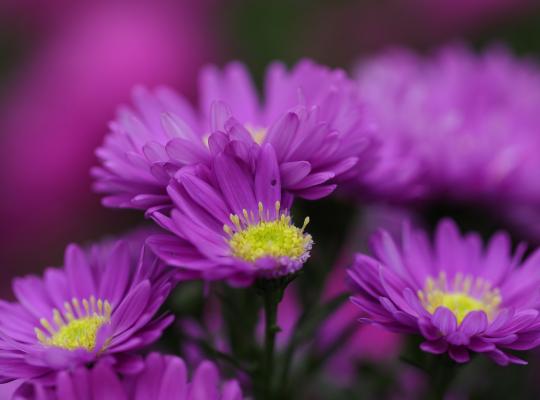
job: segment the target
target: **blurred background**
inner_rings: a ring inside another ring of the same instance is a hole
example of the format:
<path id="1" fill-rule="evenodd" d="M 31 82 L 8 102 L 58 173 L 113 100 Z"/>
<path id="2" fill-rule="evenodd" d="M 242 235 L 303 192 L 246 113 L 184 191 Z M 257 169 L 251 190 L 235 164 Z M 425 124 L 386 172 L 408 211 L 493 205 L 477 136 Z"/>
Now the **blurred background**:
<path id="1" fill-rule="evenodd" d="M 222 64 L 233 59 L 244 61 L 260 83 L 266 65 L 275 58 L 291 64 L 303 57 L 350 70 L 357 62 L 388 47 L 403 46 L 425 52 L 451 42 L 462 42 L 479 49 L 492 42 L 503 42 L 517 54 L 540 55 L 540 0 L 274 0 L 270 1 L 238 0 L 150 0 L 146 1 L 0 0 L 0 266 L 2 270 L 0 297 L 11 298 L 11 277 L 43 270 L 45 266 L 61 264 L 64 248 L 68 242 L 84 243 L 128 229 L 140 222 L 140 213 L 105 209 L 100 206 L 99 197 L 92 193 L 89 168 L 97 163 L 94 150 L 101 142 L 118 105 L 129 100 L 131 89 L 135 84 L 155 85 L 163 83 L 171 86 L 196 101 L 197 72 L 206 63 Z M 400 210 L 388 210 L 383 207 L 366 209 L 355 216 L 364 222 L 351 224 L 352 206 L 336 207 L 338 200 L 332 199 L 322 205 L 339 213 L 322 215 L 319 206 L 303 205 L 307 214 L 318 215 L 319 223 L 313 226 L 314 236 L 328 234 L 338 222 L 351 226 L 349 241 L 362 244 L 371 229 L 382 224 L 391 228 L 402 215 Z M 320 253 L 336 255 L 344 237 L 335 237 L 325 243 L 329 251 Z M 361 372 L 377 379 L 377 370 L 367 368 Z M 446 210 L 433 212 L 433 222 Z M 538 372 L 538 366 L 527 370 L 529 375 Z M 386 381 L 373 379 L 384 387 Z"/>
<path id="2" fill-rule="evenodd" d="M 360 59 L 390 46 L 405 46 L 424 51 L 452 41 L 463 41 L 478 47 L 497 41 L 505 42 L 517 53 L 540 53 L 540 3 L 534 0 L 309 0 L 276 0 L 271 2 L 202 0 L 198 1 L 135 1 L 1 0 L 0 6 L 0 174 L 2 193 L 0 197 L 2 286 L 6 289 L 11 275 L 41 270 L 44 266 L 60 264 L 64 246 L 71 241 L 83 242 L 126 229 L 137 220 L 140 215 L 103 209 L 90 189 L 89 168 L 96 163 L 94 151 L 106 132 L 118 104 L 129 100 L 131 87 L 139 83 L 149 85 L 168 84 L 195 100 L 197 70 L 206 63 L 222 63 L 234 59 L 245 62 L 259 81 L 268 62 L 278 59 L 291 63 L 305 56 L 323 63 L 348 69 Z"/>
<path id="3" fill-rule="evenodd" d="M 94 150 L 101 141 L 118 104 L 127 101 L 133 84 L 169 84 L 191 98 L 195 97 L 197 72 L 202 65 L 238 59 L 246 63 L 259 81 L 268 62 L 278 59 L 291 63 L 303 57 L 310 57 L 320 62 L 348 69 L 360 59 L 389 46 L 401 45 L 424 51 L 457 39 L 479 47 L 494 41 L 503 41 L 518 53 L 540 53 L 540 3 L 535 0 L 276 0 L 269 2 L 246 0 L 222 1 L 214 0 L 140 1 L 2 0 L 0 4 L 0 199 L 0 264 L 2 268 L 2 292 L 9 296 L 10 277 L 42 269 L 46 265 L 59 265 L 64 247 L 70 241 L 83 242 L 126 229 L 138 219 L 128 211 L 116 212 L 99 207 L 99 198 L 90 191 L 89 168 L 96 163 Z"/>

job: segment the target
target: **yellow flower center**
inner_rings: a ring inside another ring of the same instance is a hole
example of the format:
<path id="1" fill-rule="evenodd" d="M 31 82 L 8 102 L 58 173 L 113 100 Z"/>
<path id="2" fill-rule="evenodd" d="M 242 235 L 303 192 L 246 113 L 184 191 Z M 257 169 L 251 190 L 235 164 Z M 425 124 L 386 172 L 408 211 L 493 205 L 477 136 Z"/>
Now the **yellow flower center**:
<path id="1" fill-rule="evenodd" d="M 224 230 L 229 236 L 228 242 L 234 256 L 249 262 L 253 262 L 264 257 L 280 258 L 285 257 L 293 259 L 298 259 L 307 254 L 312 244 L 312 236 L 304 232 L 305 228 L 309 222 L 308 216 L 304 221 L 303 227 L 299 228 L 293 225 L 290 216 L 285 213 L 279 214 L 280 203 L 276 201 L 276 218 L 271 220 L 268 210 L 264 211 L 262 203 L 258 204 L 259 217 L 257 221 L 253 213 L 243 209 L 243 220 L 237 215 L 231 215 L 230 219 L 234 226 L 224 225 Z"/>
<path id="2" fill-rule="evenodd" d="M 96 300 L 92 295 L 89 300 L 83 298 L 82 302 L 75 298 L 70 302 L 64 302 L 65 311 L 61 313 L 58 309 L 53 310 L 53 324 L 43 317 L 40 322 L 45 331 L 39 328 L 35 328 L 36 336 L 40 343 L 46 346 L 50 346 L 57 347 L 69 350 L 84 349 L 91 351 L 95 349 L 97 333 L 102 326 L 109 323 L 112 310 L 110 303 L 106 300 L 104 301 L 100 299 Z"/>
<path id="3" fill-rule="evenodd" d="M 444 307 L 453 312 L 459 325 L 467 314 L 473 311 L 484 311 L 490 320 L 494 317 L 502 300 L 499 290 L 491 288 L 491 284 L 481 278 L 474 278 L 470 276 L 464 277 L 461 273 L 457 273 L 452 282 L 447 282 L 445 272 L 440 272 L 438 279 L 428 278 L 424 290 L 418 291 L 418 296 L 427 311 L 433 314 L 438 307 Z"/>

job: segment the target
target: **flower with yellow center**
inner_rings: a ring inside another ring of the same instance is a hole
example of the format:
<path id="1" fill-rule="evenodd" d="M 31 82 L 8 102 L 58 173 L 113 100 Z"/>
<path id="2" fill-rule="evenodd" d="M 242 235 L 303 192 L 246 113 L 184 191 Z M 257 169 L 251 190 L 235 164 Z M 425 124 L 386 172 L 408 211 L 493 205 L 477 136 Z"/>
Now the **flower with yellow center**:
<path id="1" fill-rule="evenodd" d="M 300 229 L 292 224 L 291 218 L 286 211 L 280 213 L 280 202 L 275 202 L 275 218 L 271 218 L 269 209 L 265 210 L 263 204 L 259 201 L 258 208 L 258 219 L 253 213 L 243 209 L 243 218 L 237 215 L 231 215 L 230 219 L 234 227 L 225 224 L 224 230 L 229 237 L 228 241 L 232 255 L 247 262 L 255 262 L 264 258 L 271 258 L 285 262 L 290 262 L 302 265 L 308 257 L 312 244 L 312 236 L 304 232 L 309 220 L 308 216 Z"/>
<path id="2" fill-rule="evenodd" d="M 491 284 L 481 278 L 474 278 L 470 276 L 464 276 L 460 273 L 456 274 L 452 282 L 447 282 L 446 274 L 442 271 L 436 279 L 428 277 L 424 290 L 418 290 L 418 296 L 427 311 L 433 314 L 438 307 L 444 307 L 452 311 L 459 325 L 468 313 L 475 311 L 484 311 L 490 320 L 494 317 L 502 300 L 499 290 L 491 288 Z"/>
<path id="3" fill-rule="evenodd" d="M 61 313 L 58 309 L 53 309 L 53 324 L 43 317 L 40 322 L 45 331 L 39 328 L 35 328 L 36 336 L 40 343 L 46 346 L 56 347 L 68 350 L 83 349 L 90 351 L 95 350 L 97 333 L 102 326 L 109 323 L 112 310 L 110 303 L 106 300 L 99 299 L 96 301 L 95 297 L 91 296 L 89 300 L 85 299 L 80 301 L 74 297 L 71 302 L 65 302 L 64 305 L 65 310 Z"/>

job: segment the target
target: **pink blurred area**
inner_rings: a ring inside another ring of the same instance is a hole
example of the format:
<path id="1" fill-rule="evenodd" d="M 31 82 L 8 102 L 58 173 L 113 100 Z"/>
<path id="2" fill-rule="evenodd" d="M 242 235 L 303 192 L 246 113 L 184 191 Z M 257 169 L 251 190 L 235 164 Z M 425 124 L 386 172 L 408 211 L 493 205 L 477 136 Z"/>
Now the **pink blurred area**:
<path id="1" fill-rule="evenodd" d="M 18 2 L 0 7 L 5 19 L 8 12 L 14 19 L 22 14 L 29 20 L 38 21 L 27 34 L 37 36 L 31 39 L 35 46 L 27 52 L 7 83 L 0 90 L 0 182 L 2 189 L 0 200 L 0 230 L 3 241 L 0 256 L 3 277 L 1 289 L 5 293 L 11 276 L 29 272 L 59 261 L 64 246 L 68 241 L 86 240 L 101 233 L 101 227 L 107 223 L 107 229 L 119 229 L 130 222 L 124 213 L 114 213 L 99 206 L 99 198 L 91 193 L 89 168 L 96 163 L 94 151 L 106 132 L 107 121 L 111 119 L 118 104 L 128 100 L 132 86 L 138 84 L 153 85 L 163 83 L 170 84 L 189 96 L 194 94 L 196 73 L 202 64 L 215 61 L 218 47 L 210 27 L 213 3 L 207 2 L 149 1 L 131 2 L 109 1 L 68 2 L 64 1 L 50 2 L 50 8 L 27 5 L 28 10 L 24 11 Z"/>

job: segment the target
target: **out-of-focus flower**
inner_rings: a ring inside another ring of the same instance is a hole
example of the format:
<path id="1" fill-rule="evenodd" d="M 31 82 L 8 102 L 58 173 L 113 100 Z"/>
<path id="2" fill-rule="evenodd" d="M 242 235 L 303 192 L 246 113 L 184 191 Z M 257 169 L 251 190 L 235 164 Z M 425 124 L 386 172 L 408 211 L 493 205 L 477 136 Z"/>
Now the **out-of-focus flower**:
<path id="1" fill-rule="evenodd" d="M 417 180 L 423 188 L 425 198 L 441 198 L 492 205 L 540 202 L 540 185 L 536 175 L 539 165 L 537 154 L 540 147 L 540 115 L 537 110 L 540 99 L 540 71 L 535 63 L 527 60 L 517 60 L 503 48 L 493 48 L 479 56 L 458 45 L 442 48 L 434 57 L 424 58 L 404 50 L 392 51 L 364 62 L 358 70 L 359 88 L 370 112 L 378 119 L 381 139 L 390 150 L 383 151 L 383 158 L 399 157 L 400 164 L 418 174 Z"/>
<path id="2" fill-rule="evenodd" d="M 483 353 L 499 364 L 526 363 L 507 351 L 531 349 L 540 343 L 539 299 L 537 289 L 540 282 L 540 250 L 536 252 L 525 261 L 521 260 L 525 248 L 521 245 L 512 256 L 510 240 L 505 233 L 496 234 L 484 250 L 480 238 L 475 232 L 462 237 L 453 221 L 445 220 L 439 223 L 433 245 L 424 232 L 405 226 L 402 235 L 402 241 L 400 246 L 384 231 L 374 236 L 372 244 L 374 258 L 359 254 L 349 272 L 355 292 L 352 300 L 366 315 L 364 322 L 380 325 L 393 331 L 423 335 L 425 341 L 420 345 L 424 351 L 437 354 L 448 353 L 453 360 L 460 363 L 469 361 L 469 352 Z"/>
<path id="3" fill-rule="evenodd" d="M 46 269 L 43 278 L 32 276 L 16 279 L 13 284 L 13 289 L 18 302 L 0 302 L 0 379 L 4 382 L 19 378 L 47 382 L 54 380 L 55 372 L 73 368 L 105 357 L 113 359 L 115 369 L 126 372 L 134 372 L 142 366 L 139 358 L 128 353 L 152 343 L 172 321 L 172 315 L 154 316 L 170 291 L 173 271 L 167 268 L 150 252 L 145 249 L 140 250 L 135 258 L 129 242 L 119 241 L 113 245 L 94 246 L 85 251 L 74 245 L 68 247 L 65 254 L 65 265 L 63 269 Z"/>
<path id="4" fill-rule="evenodd" d="M 134 109 L 122 106 L 117 113 L 117 117 L 110 125 L 110 132 L 107 136 L 103 145 L 97 150 L 97 154 L 102 163 L 101 167 L 92 168 L 92 173 L 96 180 L 94 187 L 98 192 L 105 193 L 103 204 L 110 207 L 127 207 L 144 209 L 171 203 L 165 191 L 171 176 L 182 166 L 211 161 L 208 139 L 209 131 L 218 129 L 213 122 L 206 127 L 186 100 L 168 87 L 160 87 L 151 92 L 142 87 L 136 87 L 133 92 Z M 223 117 L 223 108 L 216 104 L 208 114 L 208 121 L 215 121 Z"/>
<path id="5" fill-rule="evenodd" d="M 192 3 L 165 0 L 130 2 L 110 0 L 76 2 L 52 1 L 39 5 L 28 2 L 15 2 L 14 6 L 26 7 L 47 21 L 48 28 L 33 40 L 28 52 L 21 59 L 25 62 L 15 68 L 8 81 L 3 82 L 0 110 L 0 179 L 3 189 L 0 201 L 0 229 L 4 240 L 0 257 L 4 274 L 17 261 L 18 274 L 48 254 L 57 258 L 67 240 L 86 237 L 100 228 L 110 216 L 101 210 L 95 196 L 90 193 L 91 181 L 88 171 L 95 162 L 94 151 L 102 139 L 107 121 L 116 105 L 125 100 L 134 84 L 140 83 L 152 85 L 168 81 L 190 96 L 194 91 L 193 78 L 201 64 L 208 61 L 214 45 L 207 20 L 211 14 L 206 1 Z M 22 243 L 32 242 L 35 251 L 29 253 Z M 9 17 L 17 25 L 18 19 Z"/>
<path id="6" fill-rule="evenodd" d="M 263 103 L 259 102 L 256 91 L 247 71 L 239 64 L 232 63 L 222 71 L 210 67 L 203 72 L 201 82 L 201 100 L 204 108 L 215 99 L 223 101 L 230 106 L 232 115 L 238 119 L 224 124 L 225 131 L 235 138 L 250 138 L 257 143 L 270 143 L 275 148 L 281 171 L 288 172 L 298 169 L 304 175 L 299 182 L 284 182 L 284 187 L 298 196 L 310 199 L 317 199 L 330 193 L 335 187 L 332 182 L 346 179 L 371 168 L 373 161 L 371 142 L 372 122 L 364 111 L 363 105 L 354 85 L 342 70 L 333 70 L 306 60 L 300 62 L 288 73 L 282 64 L 276 63 L 269 66 L 265 77 Z"/>
<path id="7" fill-rule="evenodd" d="M 108 360 L 101 360 L 91 369 L 82 366 L 70 371 L 59 372 L 54 386 L 47 387 L 37 384 L 27 384 L 22 386 L 15 395 L 16 400 L 101 400 L 105 399 L 126 400 L 145 400 L 149 399 L 164 400 L 243 400 L 241 388 L 236 380 L 225 381 L 221 379 L 218 369 L 212 362 L 203 361 L 194 372 L 192 378 L 188 380 L 188 372 L 184 362 L 180 357 L 151 353 L 145 360 L 142 371 L 136 375 L 123 379 L 118 376 L 114 367 Z"/>
<path id="8" fill-rule="evenodd" d="M 216 132 L 243 147 L 258 149 L 267 142 L 274 147 L 282 176 L 282 186 L 291 193 L 310 199 L 322 198 L 336 189 L 335 181 L 359 174 L 371 168 L 373 157 L 370 145 L 370 125 L 365 117 L 355 86 L 342 71 L 334 70 L 303 60 L 288 73 L 282 64 L 274 64 L 268 69 L 264 104 L 260 104 L 255 88 L 246 69 L 240 63 L 230 63 L 222 72 L 211 66 L 200 74 L 200 111 L 193 109 L 187 100 L 166 88 L 159 88 L 152 92 L 139 87 L 134 93 L 135 110 L 121 109 L 104 144 L 97 152 L 103 166 L 94 169 L 96 191 L 106 194 L 103 204 L 113 207 L 127 207 L 145 209 L 155 206 L 170 205 L 165 189 L 171 175 L 180 167 L 200 162 L 209 162 L 210 151 L 221 146 L 220 135 L 210 135 Z"/>
<path id="9" fill-rule="evenodd" d="M 154 235 L 148 239 L 148 244 L 164 261 L 179 268 L 186 278 L 201 278 L 209 280 L 227 279 L 232 283 L 247 284 L 257 277 L 273 278 L 290 274 L 301 268 L 309 256 L 312 244 L 311 236 L 303 231 L 310 219 L 305 219 L 303 226 L 299 228 L 293 225 L 289 212 L 292 198 L 282 193 L 281 179 L 275 152 L 270 144 L 263 145 L 254 164 L 240 159 L 234 155 L 234 144 L 229 143 L 224 150 L 213 158 L 212 169 L 202 164 L 182 169 L 177 173 L 174 181 L 168 188 L 168 193 L 175 205 L 169 215 L 159 211 L 153 212 L 151 216 L 162 227 L 173 235 Z"/>

